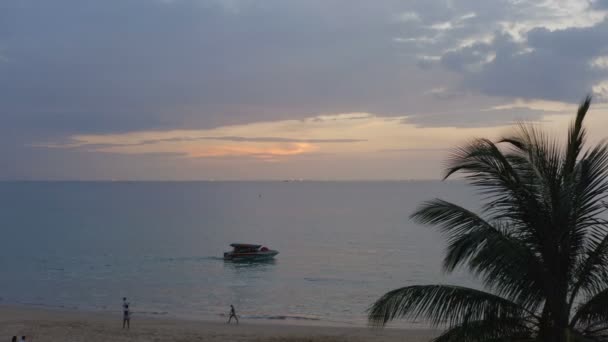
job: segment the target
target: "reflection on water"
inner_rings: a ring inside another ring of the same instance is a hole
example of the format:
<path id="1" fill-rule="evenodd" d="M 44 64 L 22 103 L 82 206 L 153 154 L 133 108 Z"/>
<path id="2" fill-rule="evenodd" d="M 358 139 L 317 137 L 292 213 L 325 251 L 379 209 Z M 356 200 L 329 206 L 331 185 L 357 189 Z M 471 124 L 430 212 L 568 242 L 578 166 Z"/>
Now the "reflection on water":
<path id="1" fill-rule="evenodd" d="M 277 263 L 276 259 L 268 259 L 266 260 L 224 260 L 224 268 L 240 271 L 248 270 L 257 271 L 265 271 L 270 269 L 274 267 Z"/>

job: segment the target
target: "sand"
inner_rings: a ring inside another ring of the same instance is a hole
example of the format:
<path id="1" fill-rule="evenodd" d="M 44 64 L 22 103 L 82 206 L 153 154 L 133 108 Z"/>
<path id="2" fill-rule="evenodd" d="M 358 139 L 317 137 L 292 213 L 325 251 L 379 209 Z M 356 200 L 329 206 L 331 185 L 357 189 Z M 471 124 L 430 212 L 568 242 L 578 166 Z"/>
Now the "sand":
<path id="1" fill-rule="evenodd" d="M 228 325 L 223 322 L 180 320 L 167 318 L 133 317 L 131 330 L 121 330 L 121 313 L 106 313 L 40 309 L 25 307 L 0 306 L 0 341 L 9 341 L 13 335 L 27 335 L 32 342 L 115 342 L 127 341 L 138 342 L 148 341 L 155 342 L 224 341 L 247 342 L 251 341 L 292 342 L 306 342 L 391 341 L 426 342 L 438 333 L 432 330 L 380 329 L 357 327 L 332 327 L 302 326 L 279 324 L 263 324 L 244 322 L 238 325 Z"/>

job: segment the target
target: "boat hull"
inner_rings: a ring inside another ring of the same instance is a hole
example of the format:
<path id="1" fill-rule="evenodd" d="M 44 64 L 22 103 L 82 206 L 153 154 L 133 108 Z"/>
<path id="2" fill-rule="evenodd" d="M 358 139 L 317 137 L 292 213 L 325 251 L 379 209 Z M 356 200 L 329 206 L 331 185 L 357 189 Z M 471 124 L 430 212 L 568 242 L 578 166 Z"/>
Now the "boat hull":
<path id="1" fill-rule="evenodd" d="M 246 253 L 224 252 L 224 260 L 241 261 L 259 261 L 273 259 L 278 253 L 278 251 L 270 250 L 266 251 L 263 251 Z"/>

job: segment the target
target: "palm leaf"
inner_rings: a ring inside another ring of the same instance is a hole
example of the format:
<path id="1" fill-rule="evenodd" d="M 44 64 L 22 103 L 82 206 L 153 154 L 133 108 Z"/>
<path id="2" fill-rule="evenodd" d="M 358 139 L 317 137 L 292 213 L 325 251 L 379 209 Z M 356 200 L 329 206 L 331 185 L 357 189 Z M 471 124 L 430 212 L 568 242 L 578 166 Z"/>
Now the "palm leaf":
<path id="1" fill-rule="evenodd" d="M 422 318 L 429 321 L 435 326 L 445 324 L 449 326 L 455 326 L 468 321 L 476 321 L 488 319 L 513 319 L 523 317 L 526 311 L 519 305 L 500 297 L 487 292 L 464 287 L 444 285 L 425 285 L 423 286 L 413 286 L 405 287 L 388 292 L 374 303 L 369 310 L 368 318 L 373 324 L 382 325 L 396 318 L 407 317 L 413 319 Z"/>
<path id="2" fill-rule="evenodd" d="M 535 194 L 536 182 L 536 176 L 530 176 L 534 171 L 527 158 L 516 155 L 505 154 L 492 142 L 486 139 L 478 139 L 463 147 L 457 148 L 452 154 L 450 159 L 446 177 L 458 172 L 462 173 L 469 182 L 480 189 L 480 193 L 485 196 L 487 202 L 482 209 L 495 221 L 510 220 L 518 224 L 521 229 L 520 234 L 534 244 L 530 247 L 541 245 L 541 237 L 536 229 L 529 229 L 545 223 L 549 219 L 542 214 L 546 212 L 542 207 Z M 512 164 L 513 159 L 517 159 L 518 163 Z"/>
<path id="3" fill-rule="evenodd" d="M 608 145 L 602 143 L 586 153 L 575 169 L 576 179 L 576 190 L 573 196 L 573 226 L 570 247 L 572 257 L 578 259 L 573 271 L 574 281 L 570 302 L 572 304 L 581 288 L 588 293 L 597 293 L 604 285 L 607 279 L 608 267 L 608 222 L 597 216 L 607 210 L 601 201 L 607 196 L 608 188 Z"/>
<path id="4" fill-rule="evenodd" d="M 585 140 L 586 132 L 583 126 L 583 122 L 591 103 L 592 98 L 589 94 L 578 108 L 577 115 L 570 127 L 569 132 L 568 141 L 563 173 L 566 175 L 572 173 L 579 154 L 583 147 Z"/>
<path id="5" fill-rule="evenodd" d="M 422 205 L 411 217 L 419 223 L 439 225 L 448 239 L 447 253 L 444 259 L 444 269 L 449 273 L 460 265 L 466 263 L 472 271 L 483 278 L 487 286 L 496 290 L 502 295 L 519 303 L 524 303 L 530 310 L 534 310 L 543 301 L 540 295 L 543 271 L 540 263 L 523 242 L 510 234 L 508 229 L 503 229 L 496 227 L 475 214 L 457 205 L 441 200 L 433 200 Z"/>
<path id="6" fill-rule="evenodd" d="M 530 325 L 526 324 L 520 319 L 514 319 L 507 318 L 503 319 L 491 319 L 467 322 L 449 329 L 433 340 L 435 342 L 479 342 L 504 341 L 506 340 L 514 342 L 533 341 L 534 332 Z"/>
<path id="7" fill-rule="evenodd" d="M 574 327 L 579 326 L 584 326 L 586 331 L 593 332 L 598 332 L 600 330 L 594 331 L 593 326 L 598 324 L 606 326 L 606 329 L 600 329 L 604 330 L 608 329 L 608 306 L 608 289 L 604 289 L 588 300 L 583 304 L 577 308 L 576 312 L 571 321 L 570 326 Z"/>
<path id="8" fill-rule="evenodd" d="M 473 232 L 499 233 L 492 225 L 474 213 L 464 208 L 452 203 L 438 199 L 426 202 L 413 213 L 410 217 L 419 223 L 440 226 L 443 232 L 447 235 L 449 244 L 448 253 L 444 261 L 444 268 L 449 272 L 470 258 L 476 251 L 479 245 L 484 242 L 485 236 L 482 234 L 473 234 Z"/>

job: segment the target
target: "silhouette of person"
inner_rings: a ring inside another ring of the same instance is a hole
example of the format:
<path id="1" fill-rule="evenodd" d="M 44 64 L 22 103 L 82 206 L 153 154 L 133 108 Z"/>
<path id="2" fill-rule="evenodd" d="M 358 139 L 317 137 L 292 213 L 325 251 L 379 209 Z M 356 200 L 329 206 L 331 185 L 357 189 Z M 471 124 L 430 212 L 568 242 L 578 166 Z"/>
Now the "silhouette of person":
<path id="1" fill-rule="evenodd" d="M 230 310 L 229 319 L 227 323 L 228 324 L 230 324 L 233 317 L 236 321 L 236 324 L 239 324 L 239 321 L 235 311 L 235 309 L 233 305 L 230 305 Z"/>
<path id="2" fill-rule="evenodd" d="M 128 301 L 127 303 L 127 298 L 125 297 L 123 297 L 123 301 L 122 305 L 123 311 L 127 310 L 129 303 Z"/>
<path id="3" fill-rule="evenodd" d="M 130 329 L 130 316 L 131 316 L 129 308 L 129 304 L 126 300 L 126 297 L 123 297 L 123 306 L 122 304 L 123 310 L 123 330 L 126 326 L 127 329 Z"/>

